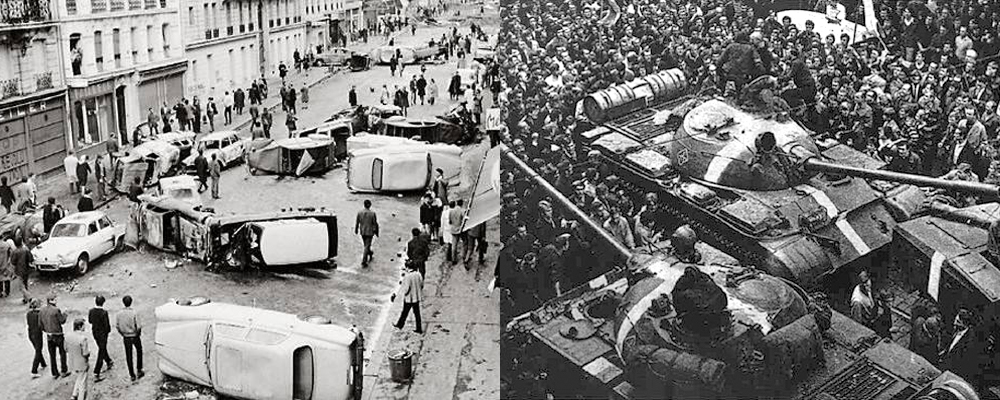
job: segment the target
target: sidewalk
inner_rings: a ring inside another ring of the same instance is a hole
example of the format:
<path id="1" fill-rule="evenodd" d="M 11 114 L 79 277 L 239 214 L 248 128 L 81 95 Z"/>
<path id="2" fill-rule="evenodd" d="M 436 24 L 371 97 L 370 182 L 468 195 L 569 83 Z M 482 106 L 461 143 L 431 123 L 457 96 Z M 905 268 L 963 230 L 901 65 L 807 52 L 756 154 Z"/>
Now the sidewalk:
<path id="1" fill-rule="evenodd" d="M 488 295 L 487 286 L 492 279 L 496 265 L 499 236 L 498 223 L 490 222 L 487 235 L 490 244 L 485 263 L 470 262 L 471 270 L 466 270 L 462 263 L 454 265 L 445 262 L 443 249 L 439 246 L 432 247 L 432 257 L 428 260 L 424 292 L 424 300 L 420 305 L 425 333 L 421 335 L 414 333 L 414 316 L 409 317 L 403 330 L 398 330 L 393 326 L 400 314 L 403 302 L 399 299 L 390 307 L 382 335 L 372 348 L 371 359 L 366 360 L 363 400 L 406 399 L 499 399 L 500 322 L 498 294 Z M 406 349 L 413 353 L 413 381 L 404 385 L 392 381 L 387 354 L 398 349 Z"/>

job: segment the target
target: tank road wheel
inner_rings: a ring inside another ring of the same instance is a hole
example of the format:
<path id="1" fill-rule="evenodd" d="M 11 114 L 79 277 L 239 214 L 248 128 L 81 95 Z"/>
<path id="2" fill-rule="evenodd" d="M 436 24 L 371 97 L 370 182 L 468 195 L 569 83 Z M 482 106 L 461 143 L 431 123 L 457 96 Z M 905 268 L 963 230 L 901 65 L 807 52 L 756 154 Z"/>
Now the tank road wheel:
<path id="1" fill-rule="evenodd" d="M 76 272 L 80 275 L 85 274 L 89 269 L 89 258 L 87 254 L 82 254 L 78 259 L 76 263 Z"/>

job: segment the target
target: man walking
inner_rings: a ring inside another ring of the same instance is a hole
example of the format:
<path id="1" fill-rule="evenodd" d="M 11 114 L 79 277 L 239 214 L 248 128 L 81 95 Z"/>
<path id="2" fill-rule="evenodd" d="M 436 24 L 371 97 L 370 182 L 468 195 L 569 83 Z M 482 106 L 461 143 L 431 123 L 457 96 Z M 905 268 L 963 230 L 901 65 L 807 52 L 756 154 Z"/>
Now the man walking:
<path id="1" fill-rule="evenodd" d="M 355 233 L 362 237 L 364 248 L 362 262 L 362 267 L 367 267 L 373 256 L 373 252 L 371 248 L 373 238 L 379 236 L 379 226 L 376 213 L 371 210 L 372 203 L 371 200 L 364 200 L 364 209 L 357 214 L 356 220 Z"/>
<path id="2" fill-rule="evenodd" d="M 42 353 L 43 339 L 43 333 L 40 321 L 40 301 L 37 299 L 32 299 L 30 303 L 30 308 L 26 315 L 26 319 L 28 331 L 28 336 L 34 349 L 34 358 L 32 364 L 31 374 L 33 379 L 39 378 L 38 368 L 40 367 L 44 370 L 47 366 Z"/>
<path id="3" fill-rule="evenodd" d="M 208 189 L 207 182 L 209 174 L 209 168 L 208 161 L 205 156 L 203 152 L 199 151 L 194 163 L 199 182 L 199 186 L 198 190 L 200 194 L 201 193 Z"/>
<path id="4" fill-rule="evenodd" d="M 143 351 L 140 338 L 141 332 L 141 327 L 136 313 L 131 307 L 132 303 L 132 299 L 130 295 L 126 295 L 121 299 L 125 308 L 116 315 L 116 327 L 123 339 L 126 355 L 126 361 L 132 383 L 144 376 L 142 364 Z M 133 349 L 135 352 L 135 364 L 133 364 Z"/>
<path id="5" fill-rule="evenodd" d="M 269 111 L 267 107 L 261 107 L 260 117 L 262 126 L 266 137 L 269 138 L 271 137 L 270 133 L 273 120 L 272 115 Z"/>
<path id="6" fill-rule="evenodd" d="M 160 118 L 159 114 L 154 111 L 152 107 L 148 107 L 147 122 L 150 134 L 154 135 L 158 135 L 160 132 L 159 126 Z"/>
<path id="7" fill-rule="evenodd" d="M 465 257 L 466 269 L 470 269 L 468 263 L 471 261 L 472 255 L 478 251 L 478 259 L 479 263 L 483 263 L 485 260 L 485 255 L 487 248 L 485 222 L 477 225 L 466 231 L 467 239 L 465 250 Z"/>
<path id="8" fill-rule="evenodd" d="M 458 262 L 461 253 L 458 250 L 459 243 L 463 243 L 467 246 L 465 235 L 462 231 L 462 226 L 465 215 L 465 211 L 463 207 L 463 200 L 459 199 L 457 202 L 453 201 L 449 203 L 450 209 L 448 218 L 449 226 L 452 236 L 453 244 L 448 249 L 453 264 Z"/>
<path id="9" fill-rule="evenodd" d="M 106 362 L 109 370 L 113 367 L 113 363 L 107 351 L 107 341 L 111 330 L 109 317 L 107 312 L 103 307 L 106 299 L 101 294 L 95 297 L 95 307 L 89 310 L 88 320 L 91 325 L 91 330 L 98 348 L 98 355 L 94 371 L 95 375 L 95 382 L 99 382 L 104 379 L 101 375 L 101 370 L 104 362 Z"/>
<path id="10" fill-rule="evenodd" d="M 88 395 L 89 365 L 89 360 L 90 352 L 89 343 L 84 333 L 84 325 L 85 321 L 81 317 L 73 321 L 73 331 L 67 335 L 66 340 L 70 361 L 70 365 L 75 376 L 75 382 L 71 396 L 77 400 L 87 400 Z"/>
<path id="11" fill-rule="evenodd" d="M 229 125 L 232 123 L 233 101 L 233 97 L 227 90 L 223 97 L 224 109 L 223 114 L 224 112 L 224 117 L 225 125 Z"/>
<path id="12" fill-rule="evenodd" d="M 90 191 L 88 188 L 84 188 L 78 201 L 77 207 L 79 212 L 83 212 L 94 211 L 95 208 L 93 199 L 90 195 Z"/>
<path id="13" fill-rule="evenodd" d="M 62 325 L 68 319 L 56 305 L 56 294 L 50 294 L 47 299 L 47 305 L 41 309 L 39 317 L 42 329 L 46 337 L 52 376 L 56 379 L 69 376 L 66 357 L 66 351 L 64 345 L 64 337 Z M 62 370 L 61 376 L 58 368 L 56 358 L 57 350 L 60 357 Z"/>
<path id="14" fill-rule="evenodd" d="M 413 264 L 415 268 L 420 274 L 422 279 L 425 275 L 426 269 L 426 262 L 429 257 L 430 252 L 429 245 L 429 239 L 427 235 L 423 234 L 419 228 L 413 228 L 411 231 L 412 236 L 411 240 L 407 243 L 407 262 Z"/>
<path id="15" fill-rule="evenodd" d="M 448 192 L 448 182 L 444 178 L 444 171 L 440 168 L 436 168 L 436 174 L 435 179 L 432 183 L 429 189 L 434 192 L 435 196 L 440 199 L 444 203 L 449 203 Z"/>
<path id="16" fill-rule="evenodd" d="M 30 299 L 29 284 L 29 276 L 33 259 L 31 254 L 27 247 L 23 245 L 22 238 L 18 236 L 13 237 L 14 248 L 10 254 L 10 261 L 13 265 L 15 273 L 20 283 L 22 295 L 22 303 L 27 304 Z"/>
<path id="17" fill-rule="evenodd" d="M 67 176 L 70 185 L 71 193 L 78 193 L 77 178 L 77 167 L 79 163 L 79 159 L 75 155 L 73 151 L 69 151 L 67 156 L 63 159 L 64 165 L 64 171 Z"/>
<path id="18" fill-rule="evenodd" d="M 416 325 L 415 332 L 419 334 L 423 333 L 421 317 L 420 316 L 419 304 L 422 300 L 423 279 L 421 274 L 417 271 L 415 263 L 407 263 L 407 272 L 403 278 L 401 285 L 397 292 L 392 294 L 391 299 L 394 303 L 397 293 L 402 293 L 403 297 L 403 307 L 401 315 L 394 326 L 398 329 L 403 329 L 410 310 L 412 309 L 414 313 Z"/>
<path id="19" fill-rule="evenodd" d="M 218 158 L 218 154 L 212 154 L 211 161 L 209 167 L 209 171 L 211 183 L 212 199 L 219 199 L 219 182 L 221 174 L 222 166 L 222 162 Z"/>
<path id="20" fill-rule="evenodd" d="M 358 103 L 358 100 L 356 90 L 356 86 L 352 85 L 352 86 L 348 94 L 349 100 L 349 104 L 353 109 L 353 107 L 357 107 Z"/>

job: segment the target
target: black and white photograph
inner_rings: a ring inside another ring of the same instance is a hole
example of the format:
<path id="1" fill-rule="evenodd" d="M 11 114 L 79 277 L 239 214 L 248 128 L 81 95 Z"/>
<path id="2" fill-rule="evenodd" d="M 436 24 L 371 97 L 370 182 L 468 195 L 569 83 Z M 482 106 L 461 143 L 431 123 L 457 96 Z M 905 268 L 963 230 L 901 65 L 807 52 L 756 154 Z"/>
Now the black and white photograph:
<path id="1" fill-rule="evenodd" d="M 967 400 L 1000 398 L 1000 146 L 1000 38 L 1000 4 L 992 0 L 732 0 L 529 0 L 502 2 L 498 50 L 505 79 L 501 102 L 501 269 L 495 287 L 500 292 L 501 346 L 501 399 L 853 399 Z"/>
<path id="2" fill-rule="evenodd" d="M 497 49 L 500 27 L 500 3 L 496 0 L 0 0 L 0 354 L 0 400 L 266 400 L 495 399 L 500 397 L 500 291 L 497 287 L 501 205 L 502 74 Z"/>

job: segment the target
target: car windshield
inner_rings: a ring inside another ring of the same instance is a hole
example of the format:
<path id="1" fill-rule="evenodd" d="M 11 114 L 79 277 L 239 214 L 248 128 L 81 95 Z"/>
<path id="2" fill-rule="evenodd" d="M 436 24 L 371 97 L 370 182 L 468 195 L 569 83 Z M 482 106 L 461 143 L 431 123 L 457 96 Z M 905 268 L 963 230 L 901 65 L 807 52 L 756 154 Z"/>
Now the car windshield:
<path id="1" fill-rule="evenodd" d="M 82 237 L 86 236 L 86 227 L 84 224 L 68 223 L 63 224 L 58 224 L 53 227 L 51 232 L 50 237 Z"/>
<path id="2" fill-rule="evenodd" d="M 212 141 L 203 141 L 202 144 L 203 148 L 207 150 L 216 150 L 221 149 L 221 145 L 222 141 L 214 140 L 210 140 Z"/>

